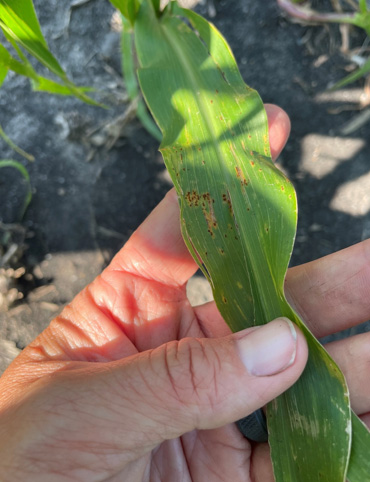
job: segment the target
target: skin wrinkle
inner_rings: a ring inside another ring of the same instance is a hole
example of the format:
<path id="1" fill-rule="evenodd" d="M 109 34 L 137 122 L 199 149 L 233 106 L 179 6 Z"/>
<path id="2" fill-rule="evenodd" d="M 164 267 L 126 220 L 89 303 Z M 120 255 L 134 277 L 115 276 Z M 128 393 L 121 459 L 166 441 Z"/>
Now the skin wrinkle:
<path id="1" fill-rule="evenodd" d="M 97 312 L 94 320 L 91 319 L 91 316 L 87 317 L 85 314 L 85 310 L 81 310 L 78 306 L 77 308 L 77 312 L 81 317 L 84 321 L 78 325 L 84 330 L 86 324 L 90 328 L 87 332 L 92 334 L 91 341 L 100 331 L 104 340 L 109 340 L 112 338 L 108 334 L 108 323 L 101 323 L 101 315 L 104 314 L 101 308 L 97 304 L 89 286 L 87 286 L 83 291 L 83 296 L 86 297 L 87 303 L 89 305 L 93 308 L 96 309 Z M 96 313 L 94 309 L 94 314 Z M 95 345 L 97 344 L 95 341 Z M 95 321 L 98 320 L 98 322 Z"/>
<path id="2" fill-rule="evenodd" d="M 193 349 L 189 351 L 189 364 L 190 382 L 193 387 L 193 391 L 196 395 L 198 400 L 200 399 L 200 395 L 198 391 L 197 372 L 196 374 L 197 371 L 194 365 L 194 357 L 193 353 L 194 353 Z M 202 349 L 202 345 L 200 342 L 199 345 Z M 205 355 L 205 351 L 204 349 L 202 350 Z M 207 357 L 205 357 L 205 360 L 208 361 Z"/>
<path id="3" fill-rule="evenodd" d="M 139 376 L 152 397 L 146 397 L 147 402 L 144 407 L 145 411 L 141 414 L 144 419 L 148 419 L 148 414 L 155 406 L 158 410 L 159 420 L 161 420 L 162 430 L 164 425 L 166 417 L 166 413 L 163 412 L 163 400 L 158 395 L 156 380 L 148 380 L 146 375 L 141 372 L 139 364 L 138 368 Z M 152 350 L 147 353 L 152 367 L 152 371 L 156 374 L 158 373 L 156 368 L 157 364 L 157 360 L 154 360 L 155 350 Z M 137 400 L 142 401 L 143 399 L 143 394 L 134 386 L 137 382 L 135 376 L 134 383 L 129 385 L 129 392 L 133 389 L 137 396 Z M 174 389 L 173 393 L 177 394 L 173 399 L 178 403 L 180 402 L 179 410 L 181 410 L 181 400 Z M 131 409 L 135 415 L 138 411 L 135 401 Z M 173 438 L 173 429 L 171 425 L 168 432 L 168 437 Z M 167 391 L 164 395 L 166 398 L 165 402 L 168 402 L 168 398 L 170 395 Z M 151 441 L 151 434 L 148 433 L 148 440 Z M 157 401 L 157 406 L 152 402 L 155 400 Z M 165 362 L 165 357 L 161 360 Z M 151 450 L 153 442 L 151 442 Z M 161 352 L 165 353 L 162 349 Z M 162 373 L 161 369 L 159 373 Z"/>
<path id="4" fill-rule="evenodd" d="M 136 340 L 140 337 L 141 333 L 137 333 L 143 324 L 145 325 L 152 320 L 157 320 L 159 316 L 168 316 L 167 314 L 157 310 L 149 311 L 148 306 L 145 312 L 142 307 L 145 306 L 145 300 L 142 304 L 139 300 L 150 298 L 153 305 L 153 294 L 154 296 L 158 290 L 157 283 L 150 281 L 156 285 L 154 285 L 155 291 L 152 290 L 147 293 L 145 291 L 139 292 L 138 291 L 132 292 L 137 287 L 136 278 L 129 274 L 130 279 L 130 283 L 125 282 L 126 288 L 125 292 L 126 300 L 129 293 L 131 293 L 130 297 L 136 298 L 137 302 L 136 310 L 127 316 L 127 321 L 130 317 L 132 321 L 128 321 L 124 323 L 124 326 L 120 326 L 123 312 L 122 310 L 122 306 L 117 307 L 114 305 L 109 307 L 109 316 L 117 320 L 120 327 L 125 333 L 134 345 L 138 348 Z M 162 300 L 162 307 L 167 306 L 166 310 L 171 314 L 173 312 L 181 313 L 179 317 L 181 318 L 184 311 L 179 309 L 177 305 L 184 303 L 189 308 L 188 302 L 183 299 L 185 295 L 182 292 L 175 296 L 170 297 L 166 305 L 165 300 Z M 106 279 L 103 281 L 111 285 L 114 280 Z M 173 323 L 177 331 L 179 323 Z M 155 295 L 163 298 L 161 294 Z M 162 285 L 158 286 L 160 290 Z M 116 312 L 120 313 L 118 316 Z"/>
<path id="5" fill-rule="evenodd" d="M 96 362 L 105 361 L 105 357 L 103 356 L 97 351 L 92 349 L 101 347 L 101 345 L 97 345 L 89 334 L 89 330 L 86 334 L 83 329 L 66 319 L 57 319 L 54 328 L 59 335 L 53 339 L 53 343 L 54 347 L 59 346 L 61 350 L 70 360 Z M 59 353 L 53 356 L 51 357 L 59 356 Z"/>
<path id="6" fill-rule="evenodd" d="M 217 465 L 217 458 L 214 454 L 204 442 L 203 438 L 201 436 L 197 437 L 197 443 L 201 445 L 203 450 L 207 455 L 207 459 L 203 461 L 203 465 L 206 467 L 208 471 L 217 476 L 217 480 L 219 480 L 222 482 L 226 481 L 225 480 L 222 473 L 221 475 L 219 471 L 216 472 L 214 467 Z M 194 451 L 195 453 L 198 452 L 199 448 L 197 447 Z M 213 448 L 215 444 L 213 442 L 212 444 L 212 448 Z"/>
<path id="7" fill-rule="evenodd" d="M 195 393 L 200 406 L 204 404 L 203 395 L 199 388 L 204 386 L 204 377 L 199 378 L 199 365 L 195 361 L 195 359 L 199 358 L 199 350 L 202 354 L 200 357 L 202 360 L 203 367 L 205 364 L 210 365 L 209 360 L 208 353 L 205 349 L 202 340 L 194 338 L 191 344 L 185 344 L 187 350 L 188 356 L 189 371 L 190 377 L 189 381 L 192 388 L 191 398 L 192 400 Z M 207 404 L 211 398 L 208 394 L 207 399 Z M 207 395 L 207 389 L 206 392 Z"/>
<path id="8" fill-rule="evenodd" d="M 93 284 L 88 286 L 92 301 L 93 301 L 98 309 L 108 318 L 126 335 L 127 339 L 130 339 L 125 331 L 125 320 L 122 319 L 115 316 L 114 308 L 117 303 L 117 301 L 120 297 L 120 295 L 115 288 L 102 274 L 95 280 Z M 100 290 L 105 293 L 109 290 L 109 294 L 105 296 L 111 300 L 112 309 L 111 307 L 110 310 L 104 300 L 98 300 L 98 295 Z M 96 290 L 96 284 L 101 284 L 103 285 L 102 291 L 100 285 L 98 290 Z M 111 294 L 114 293 L 114 296 Z"/>
<path id="9" fill-rule="evenodd" d="M 172 363 L 174 358 L 179 364 L 181 361 L 179 346 L 180 342 L 176 342 L 176 347 L 172 343 L 166 345 L 164 351 L 163 349 L 164 355 L 163 360 L 167 376 L 170 382 L 170 385 L 176 397 L 175 396 L 176 401 L 182 404 L 182 399 L 177 387 L 176 381 L 176 377 L 172 373 Z"/>
<path id="10" fill-rule="evenodd" d="M 70 320 L 70 318 L 65 316 L 67 311 L 63 310 L 62 314 L 55 318 L 49 326 L 46 333 L 42 333 L 35 341 L 31 343 L 27 349 L 27 355 L 31 357 L 34 361 L 33 354 L 35 349 L 39 357 L 42 350 L 45 352 L 45 358 L 39 362 L 43 362 L 55 359 L 62 360 L 76 360 L 75 355 L 77 354 L 73 349 L 79 345 L 71 345 L 71 335 L 75 335 L 81 336 L 81 341 L 80 346 L 85 346 L 84 342 L 89 341 L 90 347 L 92 344 L 90 339 L 84 334 L 83 330 Z"/>
<path id="11" fill-rule="evenodd" d="M 189 463 L 185 448 L 184 443 L 183 437 L 180 437 L 180 441 L 182 450 L 183 458 L 185 462 L 188 473 L 189 480 L 191 481 L 192 478 L 191 473 L 191 466 Z"/>
<path id="12" fill-rule="evenodd" d="M 179 324 L 177 327 L 176 339 L 179 340 L 183 338 L 191 337 L 192 336 L 205 337 L 204 333 L 200 328 L 198 320 L 194 314 L 189 302 L 186 300 L 182 309 L 181 319 L 184 320 L 187 318 L 187 314 L 191 309 L 190 321 L 183 323 Z M 185 329 L 182 327 L 185 323 Z"/>
<path id="13" fill-rule="evenodd" d="M 177 313 L 177 318 L 180 319 L 184 311 L 180 309 L 178 305 L 185 304 L 186 307 L 190 308 L 187 299 L 185 302 L 185 288 L 173 288 L 172 292 L 165 300 L 162 294 L 165 286 L 152 280 L 146 282 L 147 287 L 143 290 L 137 291 L 137 287 L 140 283 L 140 279 L 138 280 L 135 275 L 120 272 L 118 281 L 116 278 L 106 278 L 104 281 L 110 285 L 114 282 L 125 283 L 124 293 L 121 293 L 120 298 L 124 295 L 126 299 L 125 303 L 119 305 L 117 304 L 109 306 L 110 313 L 119 323 L 124 317 L 126 320 L 124 330 L 126 334 L 135 345 L 138 348 L 136 339 L 141 335 L 137 331 L 141 326 L 156 320 L 164 316 L 173 316 L 172 313 Z M 136 306 L 134 311 L 125 315 L 124 313 L 127 308 L 127 297 L 129 296 L 136 299 Z M 160 309 L 150 309 L 157 297 L 161 300 Z M 146 298 L 151 300 L 150 306 L 146 306 Z M 177 330 L 177 324 L 173 323 Z M 142 298 L 145 301 L 141 302 Z"/>
<path id="14" fill-rule="evenodd" d="M 137 248 L 130 244 L 127 255 L 125 256 L 123 260 L 113 260 L 112 266 L 110 267 L 108 271 L 122 273 L 126 273 L 145 281 L 153 281 L 166 287 L 171 286 L 175 288 L 183 287 L 183 282 L 177 282 L 176 276 L 167 276 L 163 279 L 152 275 L 156 272 L 162 275 L 166 272 L 156 265 L 155 271 L 152 264 L 148 264 L 147 260 Z M 115 267 L 116 261 L 119 265 L 119 267 Z M 134 258 L 135 260 L 135 264 L 131 263 Z"/>

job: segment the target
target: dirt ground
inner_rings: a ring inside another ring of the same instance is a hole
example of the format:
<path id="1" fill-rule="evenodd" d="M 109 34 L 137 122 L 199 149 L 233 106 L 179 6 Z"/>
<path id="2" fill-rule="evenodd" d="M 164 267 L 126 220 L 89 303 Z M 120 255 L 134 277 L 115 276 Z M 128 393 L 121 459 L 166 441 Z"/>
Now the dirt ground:
<path id="1" fill-rule="evenodd" d="M 0 124 L 13 141 L 35 157 L 35 163 L 27 162 L 0 141 L 0 158 L 13 158 L 25 164 L 30 174 L 33 191 L 32 202 L 22 223 L 18 223 L 25 187 L 18 173 L 10 169 L 0 169 L 0 238 L 4 254 L 12 246 L 18 249 L 12 258 L 12 270 L 1 271 L 0 290 L 3 294 L 0 316 L 0 373 L 17 353 L 29 343 L 76 293 L 95 277 L 171 186 L 157 149 L 159 144 L 134 120 L 129 122 L 117 142 L 108 150 L 106 146 L 112 131 L 107 124 L 122 114 L 128 106 L 125 88 L 120 75 L 119 34 L 112 27 L 113 8 L 107 0 L 91 0 L 71 10 L 71 2 L 34 0 L 42 28 L 52 51 L 77 85 L 91 85 L 100 91 L 100 99 L 111 107 L 107 110 L 87 105 L 73 98 L 50 96 L 43 93 L 32 93 L 27 79 L 9 74 L 0 93 Z M 296 186 L 299 203 L 299 223 L 292 264 L 304 263 L 356 243 L 370 236 L 370 198 L 369 123 L 360 122 L 369 110 L 358 107 L 367 100 L 363 80 L 339 92 L 328 92 L 327 88 L 346 74 L 351 65 L 340 51 L 342 37 L 337 26 L 302 26 L 291 22 L 279 10 L 275 1 L 222 0 L 214 3 L 216 14 L 212 20 L 229 41 L 246 82 L 259 91 L 264 101 L 278 104 L 288 112 L 292 122 L 291 138 L 278 162 Z M 200 276 L 192 280 L 191 294 L 194 304 L 210 298 L 210 291 Z M 350 48 L 362 45 L 361 35 L 351 31 Z M 213 12 L 210 3 L 198 5 L 197 10 L 206 16 Z"/>

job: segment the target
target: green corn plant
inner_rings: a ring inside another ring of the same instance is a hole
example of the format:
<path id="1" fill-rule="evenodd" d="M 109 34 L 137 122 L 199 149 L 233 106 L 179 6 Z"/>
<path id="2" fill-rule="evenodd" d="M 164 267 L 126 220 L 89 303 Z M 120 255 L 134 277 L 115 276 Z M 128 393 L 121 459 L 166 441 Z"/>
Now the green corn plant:
<path id="1" fill-rule="evenodd" d="M 33 90 L 62 95 L 73 95 L 89 104 L 100 105 L 85 93 L 94 90 L 88 87 L 77 87 L 68 77 L 49 49 L 43 35 L 31 0 L 0 0 L 0 27 L 5 38 L 8 43 L 8 48 L 0 42 L 0 86 L 2 85 L 9 71 L 26 77 L 30 80 Z M 26 56 L 25 51 L 32 56 L 49 70 L 52 75 L 58 79 L 57 81 L 38 74 Z M 12 47 L 18 58 L 11 54 L 9 47 Z"/>
<path id="2" fill-rule="evenodd" d="M 85 94 L 95 91 L 90 87 L 78 87 L 69 79 L 57 60 L 50 51 L 41 30 L 35 11 L 32 0 L 17 0 L 16 2 L 8 0 L 0 0 L 0 27 L 7 43 L 0 41 L 0 88 L 10 70 L 28 78 L 34 91 L 43 91 L 50 94 L 67 95 L 72 95 L 87 103 L 106 108 Z M 135 60 L 132 45 L 132 31 L 130 22 L 123 15 L 121 40 L 122 54 L 122 68 L 125 79 L 128 96 L 131 102 L 136 104 L 136 114 L 145 129 L 160 142 L 161 135 L 156 125 L 151 118 L 141 97 L 135 74 Z M 25 52 L 29 54 L 36 60 L 48 69 L 50 73 L 56 80 L 39 75 L 25 54 Z M 9 47 L 13 48 L 18 57 L 18 59 L 11 54 Z"/>
<path id="3" fill-rule="evenodd" d="M 179 196 L 183 237 L 190 251 L 211 284 L 215 300 L 222 315 L 233 331 L 264 323 L 283 315 L 293 320 L 304 331 L 310 350 L 309 360 L 303 375 L 295 385 L 268 406 L 267 417 L 271 452 L 276 482 L 344 481 L 357 482 L 370 480 L 370 462 L 367 456 L 370 446 L 370 433 L 350 409 L 348 391 L 344 377 L 334 362 L 286 301 L 283 286 L 296 232 L 297 210 L 295 191 L 290 182 L 272 163 L 269 148 L 267 120 L 262 102 L 257 93 L 243 82 L 230 48 L 215 27 L 193 12 L 182 9 L 172 2 L 162 13 L 156 0 L 126 1 L 124 9 L 118 1 L 113 2 L 133 26 L 135 44 L 139 63 L 138 78 L 146 102 L 163 135 L 160 149 Z"/>

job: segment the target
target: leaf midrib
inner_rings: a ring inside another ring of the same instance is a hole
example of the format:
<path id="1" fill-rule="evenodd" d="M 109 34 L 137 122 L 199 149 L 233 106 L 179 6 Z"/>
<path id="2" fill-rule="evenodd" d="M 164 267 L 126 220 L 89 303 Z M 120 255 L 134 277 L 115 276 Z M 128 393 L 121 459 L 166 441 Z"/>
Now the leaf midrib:
<path id="1" fill-rule="evenodd" d="M 197 81 L 197 78 L 192 69 L 193 64 L 184 50 L 179 47 L 179 40 L 174 30 L 163 21 L 160 24 L 163 34 L 166 38 L 167 44 L 174 52 L 178 60 L 183 67 L 182 71 L 187 77 L 192 87 L 192 92 L 197 92 L 201 83 Z M 204 101 L 201 92 L 196 98 L 204 123 L 210 134 L 212 144 L 216 152 L 217 161 L 223 173 L 226 180 L 226 184 L 230 184 L 232 180 L 229 170 L 225 167 L 227 164 L 227 160 L 219 145 L 218 137 L 211 122 L 208 120 L 213 117 L 213 113 L 209 107 Z M 249 251 L 248 244 L 244 240 L 242 243 L 244 254 L 248 260 L 249 264 L 253 267 L 253 273 L 258 285 L 266 285 L 266 279 L 260 275 L 261 270 L 257 268 Z M 269 311 L 264 308 L 271 303 L 271 299 L 262 299 L 261 304 L 267 318 Z M 274 277 L 272 276 L 272 292 L 276 292 L 276 289 Z M 272 275 L 271 268 L 267 266 L 269 272 Z M 264 257 L 262 259 L 268 259 Z"/>

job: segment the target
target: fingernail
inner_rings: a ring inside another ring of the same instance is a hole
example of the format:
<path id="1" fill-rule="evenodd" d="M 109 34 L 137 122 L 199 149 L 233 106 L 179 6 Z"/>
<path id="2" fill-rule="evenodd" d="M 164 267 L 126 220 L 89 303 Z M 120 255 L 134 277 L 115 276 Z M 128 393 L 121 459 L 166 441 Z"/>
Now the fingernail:
<path id="1" fill-rule="evenodd" d="M 296 356 L 297 333 L 294 324 L 286 318 L 279 318 L 271 322 L 258 328 L 239 339 L 236 342 L 239 349 L 241 358 L 248 372 L 252 375 L 257 377 L 274 375 L 286 369 L 293 364 Z"/>

